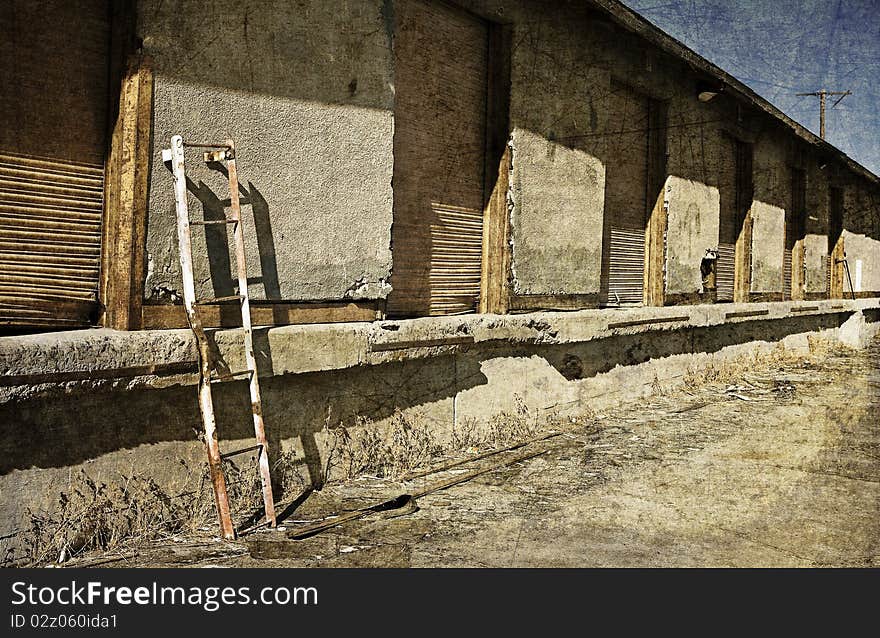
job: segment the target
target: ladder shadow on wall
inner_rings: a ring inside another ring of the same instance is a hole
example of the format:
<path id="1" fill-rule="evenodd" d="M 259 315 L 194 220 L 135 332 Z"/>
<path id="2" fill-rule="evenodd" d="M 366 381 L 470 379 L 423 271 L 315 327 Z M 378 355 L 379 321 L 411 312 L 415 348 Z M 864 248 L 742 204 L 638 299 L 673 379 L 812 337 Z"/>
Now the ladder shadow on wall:
<path id="1" fill-rule="evenodd" d="M 246 239 L 251 231 L 256 236 L 260 270 L 260 277 L 248 277 L 249 287 L 255 284 L 262 284 L 264 294 L 262 298 L 267 301 L 281 301 L 282 296 L 278 271 L 275 242 L 273 234 L 268 202 L 253 182 L 248 181 L 246 188 L 240 184 L 242 215 Z M 211 285 L 215 296 L 222 297 L 236 294 L 237 279 L 233 275 L 233 265 L 230 257 L 231 241 L 227 228 L 222 225 L 205 226 L 205 237 Z M 187 189 L 202 204 L 204 220 L 209 221 L 223 221 L 230 201 L 228 197 L 221 198 L 207 185 L 200 180 L 197 184 L 187 177 Z M 239 309 L 231 307 L 221 309 L 224 325 L 237 325 L 235 321 Z M 220 173 L 227 179 L 228 175 L 226 167 L 218 163 L 208 163 L 209 168 Z M 248 206 L 252 212 L 252 219 L 248 219 L 246 212 Z M 253 264 L 249 264 L 249 271 L 253 269 Z"/>
<path id="2" fill-rule="evenodd" d="M 278 301 L 282 300 L 275 245 L 268 202 L 253 182 L 248 181 L 246 187 L 239 185 L 246 238 L 250 225 L 256 237 L 260 268 L 260 277 L 248 277 L 248 286 L 262 283 L 265 301 Z M 233 275 L 233 264 L 230 258 L 231 242 L 227 227 L 222 225 L 205 226 L 205 237 L 211 283 L 215 297 L 237 295 L 237 280 Z M 229 197 L 222 199 L 202 181 L 196 183 L 187 177 L 187 188 L 202 205 L 205 221 L 222 221 L 230 204 Z M 320 456 L 313 433 L 304 431 L 299 435 L 305 454 L 305 461 L 313 489 L 321 489 L 323 482 Z M 252 336 L 260 377 L 274 376 L 271 351 L 268 336 L 268 327 L 253 329 Z M 269 448 L 269 466 L 276 466 L 281 454 L 281 429 L 268 421 L 265 425 Z M 220 307 L 223 325 L 240 326 L 240 316 L 237 306 Z M 210 345 L 219 369 L 226 374 L 232 372 L 224 362 L 216 345 L 209 334 Z M 228 181 L 228 169 L 221 162 L 209 162 L 206 167 L 219 173 Z M 252 224 L 248 224 L 246 213 L 248 205 L 252 212 Z M 281 317 L 276 317 L 276 323 L 280 322 Z"/>

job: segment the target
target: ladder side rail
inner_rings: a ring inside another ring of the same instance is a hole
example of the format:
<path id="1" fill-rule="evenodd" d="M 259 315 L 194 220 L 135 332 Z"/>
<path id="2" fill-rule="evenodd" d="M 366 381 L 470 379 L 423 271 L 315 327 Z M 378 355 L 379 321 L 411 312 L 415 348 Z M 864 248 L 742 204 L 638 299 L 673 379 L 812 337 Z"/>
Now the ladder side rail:
<path id="1" fill-rule="evenodd" d="M 244 348 L 247 368 L 252 371 L 249 382 L 249 387 L 255 436 L 257 442 L 261 447 L 258 455 L 259 469 L 261 480 L 265 514 L 268 523 L 274 527 L 276 520 L 267 442 L 263 417 L 261 395 L 253 344 L 251 319 L 248 290 L 247 273 L 243 225 L 241 217 L 239 185 L 236 166 L 234 141 L 227 140 L 232 155 L 227 161 L 231 214 L 232 219 L 237 219 L 239 223 L 233 224 L 234 246 L 241 306 L 242 325 L 244 334 Z"/>

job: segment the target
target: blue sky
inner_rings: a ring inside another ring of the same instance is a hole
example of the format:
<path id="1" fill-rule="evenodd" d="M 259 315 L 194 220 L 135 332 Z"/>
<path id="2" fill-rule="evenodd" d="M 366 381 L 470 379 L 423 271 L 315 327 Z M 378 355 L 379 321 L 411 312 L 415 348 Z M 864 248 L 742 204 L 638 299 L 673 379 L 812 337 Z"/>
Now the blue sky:
<path id="1" fill-rule="evenodd" d="M 852 90 L 853 94 L 826 113 L 827 140 L 876 174 L 880 174 L 880 0 L 622 0 L 630 7 L 701 55 L 735 76 L 788 115 L 817 134 L 819 130 L 819 98 L 795 96 L 798 92 Z"/>

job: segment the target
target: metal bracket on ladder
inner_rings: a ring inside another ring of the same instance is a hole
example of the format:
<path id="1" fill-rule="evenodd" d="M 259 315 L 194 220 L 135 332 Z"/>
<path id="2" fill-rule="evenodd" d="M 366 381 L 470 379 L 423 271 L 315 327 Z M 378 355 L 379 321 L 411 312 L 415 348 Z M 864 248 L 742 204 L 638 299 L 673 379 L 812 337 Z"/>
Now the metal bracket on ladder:
<path id="1" fill-rule="evenodd" d="M 248 292 L 244 237 L 241 221 L 240 198 L 233 140 L 228 140 L 222 144 L 185 144 L 180 135 L 171 138 L 171 148 L 162 151 L 163 162 L 169 164 L 174 177 L 179 252 L 186 314 L 198 346 L 200 376 L 198 395 L 210 472 L 222 535 L 228 540 L 235 537 L 225 477 L 222 466 L 223 459 L 238 453 L 223 455 L 219 449 L 211 388 L 213 366 L 209 344 L 199 312 L 199 306 L 239 300 L 244 334 L 244 349 L 250 396 L 256 445 L 243 451 L 257 451 L 266 522 L 274 528 L 276 520 L 259 383 L 254 353 Z M 218 223 L 232 224 L 239 294 L 227 297 L 202 300 L 196 300 L 193 269 L 191 225 L 213 223 L 209 221 L 189 221 L 184 151 L 185 147 L 207 148 L 215 150 L 203 153 L 205 162 L 226 161 L 229 186 L 230 214 Z"/>

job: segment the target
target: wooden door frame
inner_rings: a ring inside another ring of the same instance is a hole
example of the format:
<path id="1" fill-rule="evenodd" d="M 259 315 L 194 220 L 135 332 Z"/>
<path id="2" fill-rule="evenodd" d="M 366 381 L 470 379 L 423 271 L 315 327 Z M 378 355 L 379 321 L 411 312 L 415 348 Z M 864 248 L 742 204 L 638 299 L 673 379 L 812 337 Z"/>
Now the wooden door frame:
<path id="1" fill-rule="evenodd" d="M 829 202 L 829 208 L 828 249 L 830 262 L 831 279 L 828 293 L 830 299 L 844 299 L 844 266 L 842 261 L 845 257 L 844 218 L 845 190 L 842 184 L 829 184 L 828 194 Z M 835 217 L 839 218 L 835 224 Z"/>
<path id="2" fill-rule="evenodd" d="M 105 163 L 104 201 L 99 300 L 101 307 L 100 325 L 119 330 L 136 330 L 142 328 L 142 305 L 144 293 L 144 272 L 148 186 L 152 142 L 151 131 L 153 112 L 153 77 L 151 60 L 138 50 L 136 40 L 136 0 L 112 2 L 110 71 L 110 103 L 108 113 L 108 146 Z"/>
<path id="3" fill-rule="evenodd" d="M 511 307 L 510 280 L 511 259 L 509 242 L 510 232 L 510 221 L 508 211 L 508 193 L 512 159 L 509 146 L 510 130 L 509 120 L 512 26 L 485 20 L 488 26 L 486 138 L 485 151 L 483 237 L 481 261 L 481 281 L 478 313 L 506 314 Z"/>
<path id="4" fill-rule="evenodd" d="M 666 251 L 665 238 L 667 229 L 668 215 L 665 193 L 665 187 L 667 176 L 667 143 L 669 102 L 665 100 L 649 98 L 648 168 L 646 205 L 649 207 L 646 228 L 644 297 L 642 302 L 647 306 L 665 306 L 665 265 Z"/>

